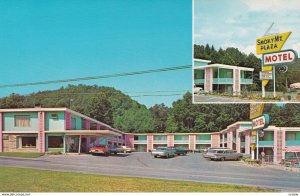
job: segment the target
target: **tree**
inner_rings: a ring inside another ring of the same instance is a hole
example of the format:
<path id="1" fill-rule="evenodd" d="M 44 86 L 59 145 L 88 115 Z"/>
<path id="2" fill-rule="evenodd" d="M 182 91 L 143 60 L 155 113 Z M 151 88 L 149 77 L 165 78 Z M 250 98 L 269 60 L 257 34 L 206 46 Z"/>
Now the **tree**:
<path id="1" fill-rule="evenodd" d="M 149 109 L 154 117 L 155 123 L 155 130 L 158 132 L 164 132 L 166 129 L 166 123 L 168 116 L 169 110 L 171 110 L 167 107 L 162 103 L 163 104 L 155 104 L 153 107 L 149 108 Z"/>

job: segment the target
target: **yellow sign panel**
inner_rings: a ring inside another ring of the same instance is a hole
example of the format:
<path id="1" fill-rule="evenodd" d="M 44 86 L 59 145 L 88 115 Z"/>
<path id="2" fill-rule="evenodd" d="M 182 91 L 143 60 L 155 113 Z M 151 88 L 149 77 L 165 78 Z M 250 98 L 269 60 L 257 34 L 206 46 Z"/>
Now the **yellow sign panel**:
<path id="1" fill-rule="evenodd" d="M 264 66 L 262 69 L 262 71 L 272 71 L 273 67 L 271 66 Z M 269 80 L 262 80 L 262 83 L 264 87 L 268 84 Z"/>
<path id="2" fill-rule="evenodd" d="M 257 117 L 262 115 L 263 114 L 264 104 L 262 103 L 250 103 L 250 119 L 253 119 Z"/>
<path id="3" fill-rule="evenodd" d="M 257 135 L 257 131 L 256 130 L 252 130 L 254 131 L 251 131 L 251 136 L 256 136 Z"/>
<path id="4" fill-rule="evenodd" d="M 287 33 L 283 33 L 267 36 L 260 38 L 256 39 L 256 53 L 258 54 L 262 54 L 276 52 L 281 50 L 284 44 L 292 32 L 285 32 Z"/>
<path id="5" fill-rule="evenodd" d="M 255 150 L 256 146 L 255 144 L 252 144 L 251 147 L 252 150 Z"/>

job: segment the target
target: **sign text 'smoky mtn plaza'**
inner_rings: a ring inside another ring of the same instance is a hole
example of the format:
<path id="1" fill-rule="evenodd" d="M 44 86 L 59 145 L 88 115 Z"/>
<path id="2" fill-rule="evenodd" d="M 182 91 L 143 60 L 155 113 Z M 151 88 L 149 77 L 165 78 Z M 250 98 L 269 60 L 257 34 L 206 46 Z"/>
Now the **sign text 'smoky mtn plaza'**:
<path id="1" fill-rule="evenodd" d="M 262 54 L 276 52 L 281 50 L 284 44 L 288 38 L 290 36 L 291 32 L 287 32 L 285 33 L 277 34 L 259 38 L 256 41 L 256 53 L 258 54 Z"/>

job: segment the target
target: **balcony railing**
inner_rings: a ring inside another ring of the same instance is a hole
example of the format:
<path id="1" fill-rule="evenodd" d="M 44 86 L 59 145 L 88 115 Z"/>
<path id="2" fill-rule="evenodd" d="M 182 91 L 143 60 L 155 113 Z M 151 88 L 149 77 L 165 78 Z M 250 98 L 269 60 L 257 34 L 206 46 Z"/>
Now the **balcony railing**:
<path id="1" fill-rule="evenodd" d="M 245 142 L 240 142 L 240 146 L 243 147 L 245 147 Z"/>
<path id="2" fill-rule="evenodd" d="M 213 84 L 233 84 L 233 78 L 213 78 Z"/>
<path id="3" fill-rule="evenodd" d="M 147 140 L 134 140 L 134 143 L 137 144 L 143 144 L 147 143 Z"/>
<path id="4" fill-rule="evenodd" d="M 211 142 L 211 140 L 202 140 L 204 139 L 200 140 L 202 139 L 198 140 L 197 138 L 196 143 L 199 144 L 210 144 Z"/>
<path id="5" fill-rule="evenodd" d="M 249 79 L 241 78 L 241 82 L 240 80 L 241 84 L 252 84 L 253 83 L 253 79 Z"/>
<path id="6" fill-rule="evenodd" d="M 204 79 L 194 79 L 194 83 L 197 84 L 204 84 Z"/>
<path id="7" fill-rule="evenodd" d="M 167 144 L 167 140 L 153 140 L 153 143 L 158 144 Z"/>
<path id="8" fill-rule="evenodd" d="M 300 146 L 300 140 L 287 140 L 286 142 L 286 146 Z"/>
<path id="9" fill-rule="evenodd" d="M 174 144 L 178 144 L 181 143 L 179 144 L 185 143 L 189 143 L 189 140 L 174 140 Z"/>
<path id="10" fill-rule="evenodd" d="M 264 146 L 274 146 L 274 141 L 259 141 L 258 144 L 259 147 Z"/>

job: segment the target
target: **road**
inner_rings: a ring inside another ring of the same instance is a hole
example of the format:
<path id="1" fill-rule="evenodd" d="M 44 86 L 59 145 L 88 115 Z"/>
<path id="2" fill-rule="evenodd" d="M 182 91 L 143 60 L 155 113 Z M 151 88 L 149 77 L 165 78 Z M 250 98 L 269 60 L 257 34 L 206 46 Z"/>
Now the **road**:
<path id="1" fill-rule="evenodd" d="M 284 191 L 300 191 L 299 185 L 300 179 L 300 173 L 278 169 L 274 169 L 261 167 L 251 167 L 246 165 L 242 162 L 227 161 L 223 162 L 216 162 L 207 160 L 202 158 L 201 154 L 189 154 L 186 156 L 180 156 L 168 159 L 153 158 L 150 153 L 134 153 L 130 154 L 123 154 L 115 156 L 105 157 L 101 156 L 81 155 L 48 155 L 38 158 L 32 159 L 18 158 L 0 157 L 0 166 L 6 166 L 21 167 L 48 170 L 65 171 L 69 171 L 102 175 L 121 176 L 126 176 L 163 179 L 192 181 L 214 183 L 237 184 L 273 188 Z"/>
<path id="2" fill-rule="evenodd" d="M 271 100 L 263 100 L 253 99 L 251 100 L 247 99 L 243 99 L 236 97 L 229 97 L 223 96 L 209 95 L 199 94 L 201 95 L 195 94 L 194 95 L 194 103 L 243 103 L 260 102 L 279 102 L 281 101 Z"/>

